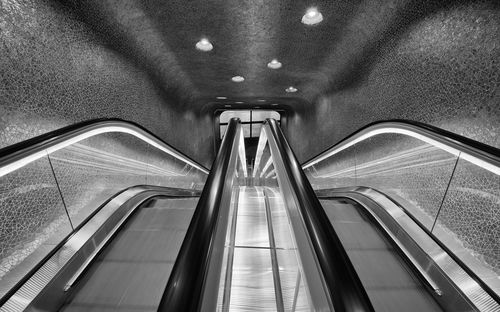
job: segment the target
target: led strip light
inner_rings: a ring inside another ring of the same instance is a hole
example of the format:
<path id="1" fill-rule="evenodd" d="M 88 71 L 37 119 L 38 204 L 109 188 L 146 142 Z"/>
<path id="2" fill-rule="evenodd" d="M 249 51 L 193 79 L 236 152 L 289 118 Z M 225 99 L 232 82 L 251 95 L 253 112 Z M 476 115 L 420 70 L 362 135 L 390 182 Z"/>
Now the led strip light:
<path id="1" fill-rule="evenodd" d="M 147 136 L 139 131 L 124 126 L 114 125 L 112 126 L 105 126 L 90 130 L 84 133 L 75 136 L 42 150 L 33 153 L 27 156 L 9 163 L 0 168 L 0 177 L 8 174 L 27 165 L 28 164 L 68 146 L 93 136 L 105 133 L 115 132 L 126 133 L 134 136 L 162 151 L 190 165 L 206 174 L 210 173 L 206 169 L 202 167 L 180 154 L 173 150 L 168 148 Z"/>
<path id="2" fill-rule="evenodd" d="M 362 134 L 356 138 L 337 147 L 301 166 L 304 170 L 348 148 L 371 137 L 381 134 L 393 133 L 406 135 L 415 138 L 432 145 L 451 154 L 467 161 L 498 175 L 500 175 L 500 167 L 470 154 L 465 151 L 463 151 L 416 132 L 406 129 L 388 126 L 383 128 L 374 129 Z"/>

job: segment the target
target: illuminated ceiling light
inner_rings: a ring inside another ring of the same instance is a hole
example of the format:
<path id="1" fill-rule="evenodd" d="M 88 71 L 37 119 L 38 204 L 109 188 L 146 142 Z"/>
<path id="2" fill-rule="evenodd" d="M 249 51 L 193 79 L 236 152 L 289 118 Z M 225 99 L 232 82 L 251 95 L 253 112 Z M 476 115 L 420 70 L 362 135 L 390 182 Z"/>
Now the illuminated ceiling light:
<path id="1" fill-rule="evenodd" d="M 195 44 L 196 48 L 197 49 L 201 51 L 207 52 L 212 50 L 213 48 L 213 46 L 208 39 L 204 38 L 203 38 Z"/>
<path id="2" fill-rule="evenodd" d="M 320 23 L 323 19 L 323 17 L 321 13 L 314 7 L 310 7 L 312 8 L 309 8 L 302 18 L 301 22 L 304 24 L 309 25 L 314 25 Z"/>
<path id="3" fill-rule="evenodd" d="M 294 93 L 298 91 L 298 89 L 292 86 L 290 86 L 284 90 L 288 93 Z"/>
<path id="4" fill-rule="evenodd" d="M 238 104 L 244 104 L 244 102 L 240 101 L 238 101 L 234 103 Z"/>
<path id="5" fill-rule="evenodd" d="M 278 69 L 282 67 L 282 63 L 277 60 L 278 59 L 274 59 L 266 65 L 268 66 L 266 67 L 273 69 Z"/>
<path id="6" fill-rule="evenodd" d="M 223 96 L 219 96 L 215 98 L 218 99 L 224 100 L 228 98 Z"/>
<path id="7" fill-rule="evenodd" d="M 266 102 L 266 100 L 264 99 L 259 99 L 258 102 Z"/>
<path id="8" fill-rule="evenodd" d="M 272 106 L 278 106 L 280 104 L 274 103 L 272 104 L 270 105 Z"/>
<path id="9" fill-rule="evenodd" d="M 234 82 L 243 82 L 245 80 L 244 77 L 240 76 L 235 76 L 230 79 Z"/>
<path id="10" fill-rule="evenodd" d="M 224 105 L 224 107 L 230 108 L 232 106 L 230 105 Z"/>

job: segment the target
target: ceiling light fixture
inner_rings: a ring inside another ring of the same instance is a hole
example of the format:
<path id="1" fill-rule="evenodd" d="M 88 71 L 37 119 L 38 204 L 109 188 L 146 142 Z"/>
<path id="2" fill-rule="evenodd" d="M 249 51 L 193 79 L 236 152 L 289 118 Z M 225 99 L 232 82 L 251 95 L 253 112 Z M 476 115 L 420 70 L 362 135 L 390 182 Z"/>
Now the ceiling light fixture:
<path id="1" fill-rule="evenodd" d="M 314 25 L 320 23 L 323 19 L 321 12 L 319 12 L 317 8 L 313 7 L 312 7 L 308 9 L 302 18 L 301 22 L 304 24 L 309 25 Z"/>
<path id="2" fill-rule="evenodd" d="M 218 99 L 224 100 L 228 98 L 223 96 L 219 96 L 215 98 Z"/>
<path id="3" fill-rule="evenodd" d="M 232 106 L 230 105 L 224 105 L 224 107 L 230 108 Z"/>
<path id="4" fill-rule="evenodd" d="M 266 100 L 264 99 L 259 99 L 258 102 L 266 102 Z"/>
<path id="5" fill-rule="evenodd" d="M 240 101 L 238 101 L 234 103 L 238 104 L 244 104 L 244 102 Z"/>
<path id="6" fill-rule="evenodd" d="M 266 65 L 268 66 L 266 67 L 273 69 L 278 69 L 282 67 L 282 63 L 277 60 L 278 59 L 274 59 Z"/>
<path id="7" fill-rule="evenodd" d="M 244 77 L 240 76 L 235 76 L 230 79 L 234 82 L 243 82 L 245 80 Z"/>
<path id="8" fill-rule="evenodd" d="M 203 38 L 195 44 L 196 48 L 197 49 L 201 51 L 207 52 L 212 50 L 213 48 L 213 46 L 208 39 L 204 38 Z"/>
<path id="9" fill-rule="evenodd" d="M 270 105 L 272 106 L 278 106 L 280 104 L 274 103 L 272 104 Z"/>
<path id="10" fill-rule="evenodd" d="M 298 91 L 298 89 L 292 86 L 290 86 L 284 90 L 288 93 L 294 93 Z"/>

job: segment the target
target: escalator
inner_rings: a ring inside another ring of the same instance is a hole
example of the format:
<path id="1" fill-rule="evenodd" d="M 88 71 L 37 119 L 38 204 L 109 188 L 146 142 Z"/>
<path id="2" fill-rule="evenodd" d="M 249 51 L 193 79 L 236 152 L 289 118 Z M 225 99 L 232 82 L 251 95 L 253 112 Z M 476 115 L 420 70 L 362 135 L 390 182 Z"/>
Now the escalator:
<path id="1" fill-rule="evenodd" d="M 404 261 L 400 254 L 390 241 L 376 225 L 360 204 L 352 200 L 343 198 L 334 198 L 330 199 L 322 199 L 321 203 L 333 227 L 338 234 L 346 251 L 356 270 L 375 310 L 376 311 L 443 311 L 435 299 L 419 278 L 411 264 Z"/>
<path id="2" fill-rule="evenodd" d="M 460 272 L 460 278 L 468 285 L 464 287 L 434 261 L 423 245 L 418 245 L 419 238 L 434 242 L 435 237 L 413 234 L 420 225 L 408 222 L 406 212 L 391 199 L 369 188 L 338 188 L 313 190 L 275 121 L 269 120 L 262 129 L 253 171 L 248 171 L 241 128 L 237 119 L 232 119 L 202 192 L 164 187 L 136 186 L 121 193 L 106 203 L 61 243 L 19 286 L 0 307 L 1 311 L 334 311 L 498 311 L 499 306 L 495 293 L 465 266 L 454 258 L 447 249 L 433 249 L 449 268 Z M 181 166 L 183 173 L 192 171 Z"/>
<path id="3" fill-rule="evenodd" d="M 193 214 L 198 198 L 181 198 L 155 197 L 142 204 L 134 213 L 109 244 L 105 247 L 80 279 L 76 282 L 67 299 L 60 311 L 87 311 L 126 310 L 143 311 L 156 310 L 169 275 L 172 268 Z"/>

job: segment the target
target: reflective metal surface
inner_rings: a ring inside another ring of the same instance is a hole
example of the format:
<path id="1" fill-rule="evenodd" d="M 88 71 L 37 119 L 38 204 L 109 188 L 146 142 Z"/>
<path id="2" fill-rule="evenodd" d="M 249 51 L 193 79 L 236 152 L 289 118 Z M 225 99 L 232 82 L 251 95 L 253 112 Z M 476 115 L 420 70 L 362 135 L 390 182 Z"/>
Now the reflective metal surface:
<path id="1" fill-rule="evenodd" d="M 297 248 L 285 206 L 279 189 L 274 188 L 250 187 L 242 186 L 233 191 L 238 194 L 231 217 L 233 221 L 228 231 L 225 249 L 227 272 L 221 280 L 218 306 L 217 311 L 310 311 L 314 310 L 305 282 Z"/>

